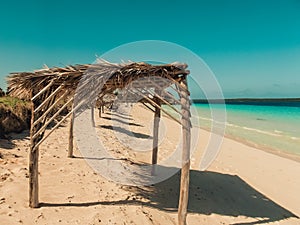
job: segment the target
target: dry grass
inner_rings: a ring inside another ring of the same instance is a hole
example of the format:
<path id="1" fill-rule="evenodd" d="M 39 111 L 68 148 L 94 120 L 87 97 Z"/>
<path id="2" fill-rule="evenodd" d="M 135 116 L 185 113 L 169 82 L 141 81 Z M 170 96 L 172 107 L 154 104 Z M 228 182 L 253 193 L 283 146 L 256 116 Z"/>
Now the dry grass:
<path id="1" fill-rule="evenodd" d="M 6 97 L 0 97 L 0 107 L 3 108 L 9 108 L 14 109 L 19 106 L 25 107 L 29 107 L 30 103 L 26 101 L 22 100 L 21 99 L 9 96 L 4 96 Z"/>

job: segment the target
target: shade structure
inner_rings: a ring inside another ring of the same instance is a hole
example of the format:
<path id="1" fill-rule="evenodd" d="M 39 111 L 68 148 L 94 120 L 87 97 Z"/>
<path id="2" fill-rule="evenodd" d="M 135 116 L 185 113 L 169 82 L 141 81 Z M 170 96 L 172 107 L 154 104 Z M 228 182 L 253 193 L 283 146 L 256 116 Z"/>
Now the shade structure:
<path id="1" fill-rule="evenodd" d="M 187 69 L 187 65 L 177 62 L 169 64 L 159 65 L 153 65 L 142 62 L 132 62 L 117 64 L 108 62 L 102 59 L 98 59 L 97 63 L 81 65 L 69 66 L 62 68 L 55 67 L 51 68 L 46 67 L 43 69 L 32 72 L 11 73 L 8 79 L 9 95 L 32 101 L 32 112 L 30 136 L 29 174 L 29 205 L 34 208 L 39 206 L 38 189 L 38 169 L 39 147 L 55 129 L 61 125 L 66 119 L 70 117 L 69 149 L 68 154 L 69 158 L 73 156 L 73 129 L 74 115 L 79 112 L 88 108 L 91 109 L 93 114 L 96 106 L 102 111 L 104 106 L 112 106 L 115 100 L 114 96 L 119 95 L 118 102 L 139 102 L 154 112 L 153 143 L 152 164 L 157 164 L 158 146 L 158 132 L 159 120 L 162 112 L 169 117 L 182 126 L 182 165 L 180 191 L 178 213 L 178 225 L 186 224 L 188 200 L 190 160 L 190 137 L 191 139 L 190 105 L 189 92 L 187 82 L 187 77 L 189 73 Z M 174 116 L 170 111 L 165 109 L 162 105 L 166 105 L 172 110 L 176 112 L 179 116 Z M 63 111 L 67 111 L 64 116 L 60 116 Z M 54 121 L 56 121 L 54 126 L 48 127 Z M 49 132 L 45 133 L 48 128 Z M 177 105 L 180 107 L 173 107 Z"/>

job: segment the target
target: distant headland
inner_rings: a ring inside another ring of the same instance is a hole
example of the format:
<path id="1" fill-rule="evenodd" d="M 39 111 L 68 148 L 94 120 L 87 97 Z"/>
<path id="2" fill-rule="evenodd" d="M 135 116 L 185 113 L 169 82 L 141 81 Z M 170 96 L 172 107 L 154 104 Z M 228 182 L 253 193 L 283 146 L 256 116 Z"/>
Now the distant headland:
<path id="1" fill-rule="evenodd" d="M 300 98 L 237 98 L 235 99 L 192 99 L 192 103 L 205 104 L 222 104 L 225 102 L 226 104 L 247 105 L 254 105 L 273 106 L 283 106 L 300 107 Z"/>

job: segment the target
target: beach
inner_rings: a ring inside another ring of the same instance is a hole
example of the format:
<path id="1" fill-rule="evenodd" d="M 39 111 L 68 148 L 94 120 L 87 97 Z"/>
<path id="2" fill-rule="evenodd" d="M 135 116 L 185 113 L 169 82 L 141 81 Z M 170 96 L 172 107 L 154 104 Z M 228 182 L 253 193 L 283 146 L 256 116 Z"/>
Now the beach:
<path id="1" fill-rule="evenodd" d="M 87 163 L 79 149 L 75 148 L 74 153 L 75 158 L 67 158 L 68 140 L 68 122 L 58 128 L 40 147 L 39 181 L 40 185 L 40 208 L 34 209 L 28 207 L 28 167 L 29 135 L 28 131 L 18 134 L 11 134 L 11 140 L 0 140 L 0 218 L 1 224 L 165 224 L 176 224 L 179 186 L 179 173 L 160 183 L 143 187 L 128 186 L 110 181 L 102 176 Z M 189 225 L 203 224 L 207 225 L 222 224 L 272 224 L 295 225 L 300 224 L 300 192 L 300 163 L 236 141 L 228 138 L 224 138 L 218 156 L 206 171 L 199 171 L 199 165 L 210 136 L 210 132 L 200 129 L 199 140 L 195 145 L 194 153 L 191 157 L 190 189 L 187 221 Z M 121 129 L 111 129 L 116 123 L 129 123 L 129 127 L 134 137 L 127 137 L 126 141 L 135 143 L 151 137 L 153 113 L 137 103 L 129 115 L 121 115 L 107 110 L 100 119 L 95 112 L 95 128 L 105 147 L 114 157 L 142 164 L 151 162 L 151 151 L 138 152 L 132 151 L 118 139 L 120 135 L 125 137 L 129 135 Z M 159 145 L 158 164 L 169 157 L 177 146 L 181 131 L 180 125 L 163 116 L 162 120 L 163 128 L 166 132 Z"/>

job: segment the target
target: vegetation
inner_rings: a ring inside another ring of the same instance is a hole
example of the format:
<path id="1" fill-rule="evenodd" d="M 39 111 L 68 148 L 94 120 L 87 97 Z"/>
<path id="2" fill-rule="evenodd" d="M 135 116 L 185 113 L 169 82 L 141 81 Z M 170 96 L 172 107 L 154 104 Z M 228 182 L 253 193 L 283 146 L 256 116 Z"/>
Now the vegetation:
<path id="1" fill-rule="evenodd" d="M 29 107 L 30 103 L 26 101 L 13 97 L 7 96 L 3 96 L 5 97 L 0 97 L 0 107 L 2 107 L 14 109 L 18 106 L 27 107 Z"/>
<path id="2" fill-rule="evenodd" d="M 30 103 L 13 97 L 7 96 L 3 96 L 5 97 L 0 97 L 0 138 L 6 137 L 5 136 L 5 135 L 11 132 L 20 132 L 24 130 L 29 129 L 31 116 L 31 110 Z"/>

